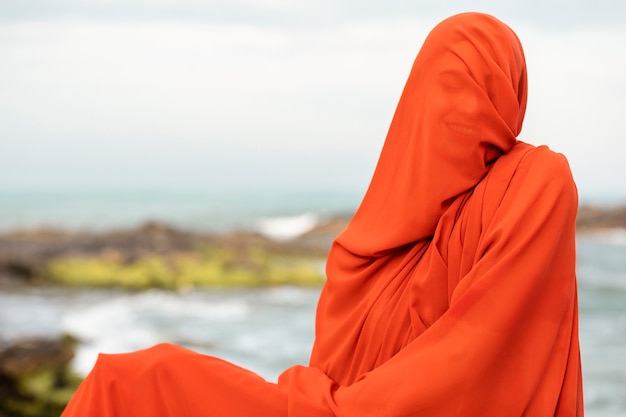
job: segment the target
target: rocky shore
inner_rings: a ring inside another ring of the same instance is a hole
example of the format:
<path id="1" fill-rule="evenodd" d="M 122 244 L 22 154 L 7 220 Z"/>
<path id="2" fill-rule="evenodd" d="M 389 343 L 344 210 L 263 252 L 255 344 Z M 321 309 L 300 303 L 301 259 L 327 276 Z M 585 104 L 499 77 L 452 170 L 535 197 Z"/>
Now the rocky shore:
<path id="1" fill-rule="evenodd" d="M 582 206 L 579 210 L 577 218 L 577 227 L 579 231 L 584 231 L 617 228 L 626 228 L 626 206 L 609 207 L 589 206 Z"/>
<path id="2" fill-rule="evenodd" d="M 314 229 L 295 239 L 284 241 L 272 240 L 258 233 L 239 231 L 221 234 L 201 233 L 179 230 L 163 224 L 150 223 L 136 229 L 100 233 L 74 232 L 47 229 L 17 231 L 0 236 L 0 288 L 23 286 L 71 285 L 89 287 L 121 287 L 136 290 L 158 287 L 181 291 L 192 286 L 322 285 L 324 279 L 323 268 L 324 260 L 333 239 L 347 224 L 348 217 L 338 217 L 321 223 Z M 32 338 L 0 342 L 0 417 L 46 417 L 59 416 L 81 379 L 71 372 L 69 364 L 74 354 L 75 342 L 70 336 L 60 336 L 56 339 Z"/>
<path id="3" fill-rule="evenodd" d="M 70 337 L 63 336 L 57 339 L 39 338 L 30 338 L 0 343 L 0 417 L 58 417 L 80 383 L 81 379 L 70 371 L 69 364 L 74 355 L 75 341 Z"/>
<path id="4" fill-rule="evenodd" d="M 258 286 L 290 284 L 295 285 L 320 285 L 324 282 L 323 263 L 333 238 L 347 225 L 350 216 L 338 216 L 321 223 L 311 231 L 291 240 L 277 241 L 251 231 L 235 231 L 221 234 L 203 233 L 176 229 L 164 224 L 150 223 L 138 228 L 104 233 L 70 232 L 50 229 L 17 231 L 0 236 L 0 285 L 24 284 L 31 285 L 76 285 L 94 287 L 108 287 L 112 286 L 141 289 L 154 287 L 180 289 L 195 286 Z M 607 208 L 584 206 L 579 210 L 577 225 L 579 231 L 584 232 L 612 228 L 626 228 L 626 207 Z"/>
<path id="5" fill-rule="evenodd" d="M 348 217 L 338 217 L 322 223 L 304 235 L 287 241 L 276 241 L 255 232 L 237 231 L 221 234 L 201 233 L 176 229 L 164 224 L 150 223 L 136 229 L 100 233 L 70 232 L 49 229 L 18 231 L 0 236 L 0 283 L 39 285 L 54 284 L 92 286 L 117 286 L 139 289 L 154 287 L 181 289 L 191 286 L 250 286 L 292 284 L 297 285 L 320 285 L 323 281 L 323 263 L 333 238 L 347 225 Z"/>
<path id="6" fill-rule="evenodd" d="M 180 230 L 164 224 L 150 223 L 135 229 L 112 231 L 104 233 L 76 232 L 49 229 L 16 231 L 0 235 L 0 292 L 3 287 L 27 286 L 68 285 L 90 287 L 120 287 L 136 290 L 157 287 L 180 291 L 190 287 L 294 285 L 321 285 L 324 281 L 324 261 L 333 239 L 348 224 L 349 216 L 339 216 L 320 223 L 312 230 L 294 239 L 283 241 L 271 239 L 261 234 L 249 231 L 236 231 L 219 234 Z M 0 417 L 41 417 L 58 416 L 80 381 L 68 368 L 74 353 L 75 342 L 71 337 L 60 336 L 56 339 L 26 339 L 0 342 Z M 576 226 L 581 234 L 614 228 L 626 228 L 626 207 L 603 208 L 585 206 L 580 209 Z"/>

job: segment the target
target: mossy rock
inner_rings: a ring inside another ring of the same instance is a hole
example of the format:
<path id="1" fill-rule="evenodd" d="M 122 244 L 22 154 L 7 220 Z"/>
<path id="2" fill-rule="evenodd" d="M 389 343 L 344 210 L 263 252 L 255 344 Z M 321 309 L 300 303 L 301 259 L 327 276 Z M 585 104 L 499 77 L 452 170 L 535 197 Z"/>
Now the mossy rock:
<path id="1" fill-rule="evenodd" d="M 72 372 L 68 365 L 74 351 L 75 341 L 71 338 L 65 337 L 57 340 L 49 339 L 28 339 L 15 341 L 11 345 L 4 347 L 0 353 L 0 416 L 25 417 L 58 417 L 81 382 L 81 378 Z"/>
<path id="2" fill-rule="evenodd" d="M 0 399 L 0 413 L 5 413 L 9 416 L 22 417 L 58 417 L 66 406 L 81 381 L 80 377 L 64 369 L 56 369 L 48 368 L 32 372 L 16 381 L 17 393 Z"/>
<path id="3" fill-rule="evenodd" d="M 165 256 L 152 254 L 130 261 L 125 261 L 105 256 L 83 257 L 66 257 L 54 259 L 46 265 L 46 274 L 55 282 L 59 284 L 101 287 L 122 287 L 134 289 L 159 288 L 179 289 L 191 287 L 258 286 L 283 285 L 320 285 L 324 282 L 323 259 L 311 257 L 296 256 L 271 252 L 262 247 L 251 246 L 243 248 L 208 246 L 201 246 L 195 252 L 174 254 Z"/>

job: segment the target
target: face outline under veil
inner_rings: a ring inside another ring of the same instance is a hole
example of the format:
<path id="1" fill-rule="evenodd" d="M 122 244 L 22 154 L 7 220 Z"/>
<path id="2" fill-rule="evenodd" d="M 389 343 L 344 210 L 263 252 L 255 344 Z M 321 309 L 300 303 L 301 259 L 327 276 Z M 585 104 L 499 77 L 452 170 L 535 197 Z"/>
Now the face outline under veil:
<path id="1" fill-rule="evenodd" d="M 355 255 L 369 257 L 431 236 L 439 219 L 451 200 L 475 186 L 487 172 L 491 163 L 514 146 L 521 129 L 526 107 L 527 91 L 527 77 L 524 53 L 518 38 L 510 28 L 490 15 L 475 13 L 463 13 L 444 20 L 432 30 L 426 39 L 414 63 L 398 105 L 368 190 L 350 225 L 336 242 Z"/>

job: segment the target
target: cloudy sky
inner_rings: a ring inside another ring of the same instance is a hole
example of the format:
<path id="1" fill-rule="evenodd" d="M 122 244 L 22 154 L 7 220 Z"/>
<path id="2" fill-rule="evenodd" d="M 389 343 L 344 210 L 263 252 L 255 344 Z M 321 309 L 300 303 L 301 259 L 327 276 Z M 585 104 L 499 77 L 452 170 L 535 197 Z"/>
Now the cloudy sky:
<path id="1" fill-rule="evenodd" d="M 622 127 L 626 113 L 626 4 L 621 0 L 568 1 L 562 0 L 498 1 L 379 1 L 374 4 L 353 0 L 289 1 L 283 0 L 0 0 L 0 190 L 144 189 L 191 189 L 230 187 L 366 188 L 409 69 L 427 32 L 449 14 L 470 10 L 492 13 L 513 27 L 525 46 L 530 75 L 529 107 L 522 139 L 535 144 L 543 143 L 568 156 L 583 199 L 603 198 L 626 200 L 626 136 Z"/>

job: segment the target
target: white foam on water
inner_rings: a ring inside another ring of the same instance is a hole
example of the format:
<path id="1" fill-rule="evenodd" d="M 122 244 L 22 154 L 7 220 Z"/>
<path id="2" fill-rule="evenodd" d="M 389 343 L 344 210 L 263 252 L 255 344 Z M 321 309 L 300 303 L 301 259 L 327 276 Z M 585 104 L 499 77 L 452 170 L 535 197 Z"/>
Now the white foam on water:
<path id="1" fill-rule="evenodd" d="M 279 240 L 289 240 L 302 235 L 310 231 L 318 225 L 319 217 L 312 213 L 305 213 L 297 216 L 273 217 L 260 220 L 256 225 L 255 230 L 272 239 Z"/>
<path id="2" fill-rule="evenodd" d="M 89 307 L 68 312 L 63 319 L 62 330 L 77 337 L 80 342 L 73 364 L 74 369 L 81 374 L 85 374 L 93 367 L 99 353 L 121 353 L 145 348 L 161 342 L 183 343 L 201 346 L 209 344 L 210 330 L 205 324 L 212 322 L 228 323 L 244 321 L 249 316 L 251 309 L 246 300 L 223 299 L 205 299 L 192 295 L 183 295 L 163 291 L 154 290 L 136 294 L 127 294 L 103 301 Z"/>
<path id="3" fill-rule="evenodd" d="M 605 236 L 608 242 L 614 245 L 622 246 L 626 246 L 626 229 L 620 228 L 615 228 L 606 232 Z"/>
<path id="4" fill-rule="evenodd" d="M 319 296 L 319 290 L 292 286 L 279 286 L 281 287 L 269 288 L 262 293 L 262 299 L 274 304 L 289 305 L 310 305 L 311 303 L 315 304 Z"/>

